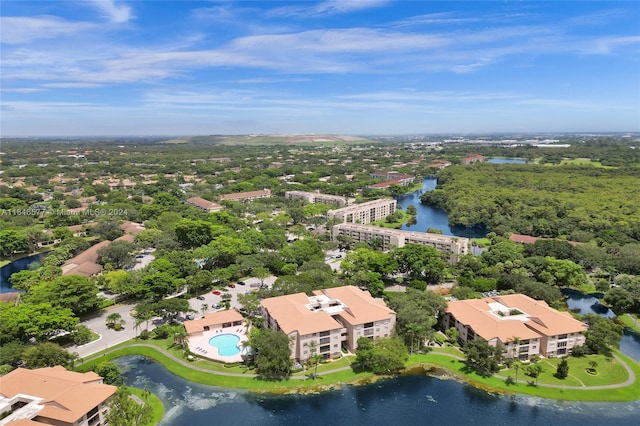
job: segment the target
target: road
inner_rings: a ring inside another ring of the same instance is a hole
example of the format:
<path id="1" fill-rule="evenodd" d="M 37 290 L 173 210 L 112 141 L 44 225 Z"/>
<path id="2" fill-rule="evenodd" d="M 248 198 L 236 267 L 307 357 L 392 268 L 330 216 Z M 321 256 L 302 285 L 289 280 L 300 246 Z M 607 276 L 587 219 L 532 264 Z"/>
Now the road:
<path id="1" fill-rule="evenodd" d="M 131 312 L 135 305 L 131 304 L 124 304 L 111 307 L 81 322 L 99 335 L 98 339 L 85 345 L 68 347 L 70 352 L 77 352 L 81 358 L 82 358 L 134 338 L 142 329 L 147 328 L 145 323 L 138 330 L 134 329 L 135 321 L 131 316 Z M 202 309 L 202 305 L 206 304 L 208 308 L 205 312 L 216 312 L 210 307 L 217 304 L 222 305 L 221 295 L 219 296 L 209 292 L 203 295 L 204 300 L 200 300 L 195 297 L 189 299 L 190 307 L 196 312 L 192 314 L 197 318 L 201 317 Z M 237 295 L 251 290 L 251 284 L 260 285 L 260 280 L 256 278 L 250 278 L 245 280 L 245 286 L 238 285 L 234 288 L 227 288 L 227 292 L 232 295 L 231 303 L 231 307 L 239 309 L 242 306 L 238 303 Z M 106 326 L 106 317 L 114 313 L 120 314 L 125 322 L 123 330 L 118 331 L 111 329 Z M 275 275 L 264 279 L 264 284 L 271 287 L 276 279 Z M 148 326 L 149 331 L 155 328 L 153 321 L 149 321 Z"/>

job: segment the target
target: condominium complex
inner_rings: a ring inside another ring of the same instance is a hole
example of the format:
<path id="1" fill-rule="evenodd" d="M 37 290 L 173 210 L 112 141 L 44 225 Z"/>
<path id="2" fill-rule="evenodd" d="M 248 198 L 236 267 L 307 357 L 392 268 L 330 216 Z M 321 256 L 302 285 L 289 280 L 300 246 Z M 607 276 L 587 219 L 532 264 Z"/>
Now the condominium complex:
<path id="1" fill-rule="evenodd" d="M 281 330 L 289 336 L 291 344 L 291 357 L 304 363 L 313 354 L 311 341 L 316 343 L 316 352 L 327 358 L 333 358 L 340 355 L 342 349 L 356 351 L 358 338 L 363 337 L 374 338 L 390 336 L 395 324 L 396 316 L 395 312 L 386 306 L 384 300 L 373 298 L 370 293 L 352 285 L 314 291 L 314 295 L 310 297 L 303 293 L 282 296 L 265 299 L 260 303 L 265 327 L 275 330 Z"/>
<path id="2" fill-rule="evenodd" d="M 31 370 L 24 368 L 18 368 L 0 378 L 0 425 L 36 425 L 40 424 L 64 426 L 98 426 L 106 424 L 105 415 L 108 410 L 107 403 L 118 387 L 104 384 L 103 379 L 94 372 L 80 373 L 69 371 L 59 366 Z"/>
<path id="3" fill-rule="evenodd" d="M 301 199 L 309 203 L 320 203 L 330 205 L 334 205 L 340 207 L 345 207 L 348 203 L 347 198 L 340 196 L 319 193 L 317 192 L 291 191 L 285 191 L 285 198 L 290 199 Z"/>
<path id="4" fill-rule="evenodd" d="M 402 247 L 408 244 L 415 244 L 431 246 L 441 251 L 450 253 L 450 262 L 456 263 L 460 255 L 468 254 L 469 248 L 469 239 L 460 237 L 455 237 L 438 234 L 414 232 L 373 226 L 348 223 L 336 224 L 332 229 L 332 237 L 335 241 L 339 235 L 350 237 L 353 242 L 366 242 L 379 237 L 382 241 L 382 250 L 389 250 L 391 246 Z"/>
<path id="5" fill-rule="evenodd" d="M 396 199 L 379 199 L 372 201 L 353 205 L 334 210 L 328 210 L 327 215 L 328 219 L 337 219 L 347 223 L 354 223 L 367 224 L 375 221 L 382 220 L 396 212 Z"/>
<path id="6" fill-rule="evenodd" d="M 522 294 L 514 294 L 501 296 L 449 302 L 444 320 L 444 328 L 456 327 L 461 343 L 481 337 L 491 345 L 501 344 L 505 347 L 505 357 L 526 360 L 535 355 L 550 357 L 565 356 L 573 347 L 585 344 L 584 333 L 587 329 L 587 325 L 575 319 L 567 312 L 561 312 L 549 307 L 544 301 L 539 301 Z"/>
<path id="7" fill-rule="evenodd" d="M 254 199 L 263 198 L 269 198 L 271 195 L 271 189 L 265 189 L 261 190 L 245 192 L 229 194 L 222 195 L 217 199 L 220 201 L 226 201 L 224 200 L 233 201 L 249 201 Z"/>
<path id="8" fill-rule="evenodd" d="M 412 184 L 415 180 L 415 176 L 407 174 L 396 172 L 374 172 L 369 175 L 374 178 L 381 178 L 387 181 L 391 181 L 399 185 L 403 186 L 407 186 Z"/>
<path id="9" fill-rule="evenodd" d="M 202 198 L 198 197 L 191 197 L 186 200 L 186 203 L 190 204 L 208 213 L 213 212 L 221 211 L 224 207 L 218 204 Z"/>

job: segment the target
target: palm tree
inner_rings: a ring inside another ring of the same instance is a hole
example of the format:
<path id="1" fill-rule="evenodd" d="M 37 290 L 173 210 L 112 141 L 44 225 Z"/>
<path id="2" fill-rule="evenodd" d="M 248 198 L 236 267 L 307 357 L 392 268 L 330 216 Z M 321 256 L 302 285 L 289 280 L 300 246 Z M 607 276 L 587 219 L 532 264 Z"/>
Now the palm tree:
<path id="1" fill-rule="evenodd" d="M 518 360 L 514 361 L 513 365 L 515 372 L 515 382 L 517 385 L 518 379 L 518 374 L 520 366 L 520 364 Z"/>
<path id="2" fill-rule="evenodd" d="M 185 345 L 185 340 L 187 336 L 186 329 L 185 331 L 184 327 L 180 326 L 181 327 L 177 327 L 174 333 L 174 343 L 179 344 L 183 349 Z"/>
<path id="3" fill-rule="evenodd" d="M 598 364 L 597 363 L 597 362 L 593 360 L 589 362 L 590 368 L 590 370 L 594 373 L 596 372 L 596 368 Z"/>
<path id="4" fill-rule="evenodd" d="M 201 311 L 203 315 L 204 316 L 207 311 L 209 307 L 208 304 L 202 304 L 201 307 Z"/>
<path id="5" fill-rule="evenodd" d="M 512 358 L 516 358 L 519 352 L 519 345 L 521 340 L 519 337 L 515 336 L 511 338 L 512 346 L 512 353 L 511 351 Z"/>
<path id="6" fill-rule="evenodd" d="M 112 313 L 106 317 L 106 323 L 107 327 L 112 328 L 116 328 L 118 324 L 121 327 L 124 323 L 124 321 L 121 314 L 117 313 Z"/>
<path id="7" fill-rule="evenodd" d="M 317 376 L 317 371 L 318 365 L 320 360 L 322 360 L 322 356 L 321 355 L 317 353 L 317 343 L 314 341 L 312 341 L 307 343 L 307 345 L 311 354 L 310 358 L 308 359 L 315 363 L 315 371 L 314 369 L 313 379 L 315 380 Z"/>

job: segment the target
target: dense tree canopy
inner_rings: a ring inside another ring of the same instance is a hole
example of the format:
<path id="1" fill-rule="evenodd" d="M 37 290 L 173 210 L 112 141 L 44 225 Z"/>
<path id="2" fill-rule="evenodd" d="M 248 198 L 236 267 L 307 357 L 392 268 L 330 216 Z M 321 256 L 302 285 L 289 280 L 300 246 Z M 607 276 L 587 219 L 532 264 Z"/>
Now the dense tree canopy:
<path id="1" fill-rule="evenodd" d="M 289 345 L 289 337 L 281 331 L 274 331 L 270 329 L 265 329 L 250 338 L 250 346 L 255 352 L 255 358 L 256 372 L 261 376 L 268 379 L 284 379 L 290 375 L 292 366 L 291 351 Z"/>

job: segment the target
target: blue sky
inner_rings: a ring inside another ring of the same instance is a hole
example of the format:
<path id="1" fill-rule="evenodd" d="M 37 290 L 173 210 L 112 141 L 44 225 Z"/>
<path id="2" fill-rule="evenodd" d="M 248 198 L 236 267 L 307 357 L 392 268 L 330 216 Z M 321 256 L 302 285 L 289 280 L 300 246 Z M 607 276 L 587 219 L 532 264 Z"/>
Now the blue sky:
<path id="1" fill-rule="evenodd" d="M 112 0 L 19 1 L 3 0 L 1 11 L 1 136 L 92 135 L 173 135 L 285 133 L 385 134 L 517 132 L 589 132 L 640 131 L 640 2 L 590 1 L 493 1 L 489 2 L 353 0 L 300 1 L 146 1 Z"/>

